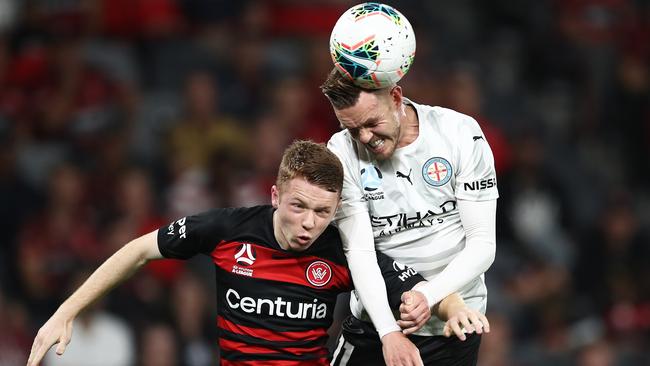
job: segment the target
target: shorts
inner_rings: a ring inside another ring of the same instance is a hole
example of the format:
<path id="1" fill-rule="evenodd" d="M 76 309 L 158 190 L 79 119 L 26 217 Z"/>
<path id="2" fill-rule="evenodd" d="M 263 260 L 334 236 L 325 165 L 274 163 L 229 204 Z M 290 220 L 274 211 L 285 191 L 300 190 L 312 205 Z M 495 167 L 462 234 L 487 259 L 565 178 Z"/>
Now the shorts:
<path id="1" fill-rule="evenodd" d="M 366 366 L 379 365 L 385 365 L 382 350 L 382 345 L 377 333 L 371 323 L 361 321 L 353 316 L 347 316 L 342 325 L 341 333 L 336 344 L 330 365 L 337 366 L 352 366 L 361 365 Z M 418 336 L 412 335 L 408 337 L 418 348 L 425 366 L 431 365 L 440 366 L 475 366 L 477 362 L 481 336 L 473 332 L 463 341 L 454 336 L 448 338 L 443 336 Z"/>

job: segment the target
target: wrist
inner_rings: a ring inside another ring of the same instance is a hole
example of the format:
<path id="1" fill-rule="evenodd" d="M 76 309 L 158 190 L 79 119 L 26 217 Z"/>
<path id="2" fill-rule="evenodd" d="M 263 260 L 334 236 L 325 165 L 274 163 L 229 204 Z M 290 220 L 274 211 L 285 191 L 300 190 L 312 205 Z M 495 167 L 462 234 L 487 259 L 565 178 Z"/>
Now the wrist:
<path id="1" fill-rule="evenodd" d="M 61 306 L 57 309 L 56 314 L 61 317 L 67 319 L 72 319 L 76 318 L 80 311 L 81 310 L 72 305 L 64 302 Z"/>
<path id="2" fill-rule="evenodd" d="M 380 339 L 381 339 L 388 334 L 398 332 L 396 333 L 401 333 L 401 328 L 396 324 L 398 323 L 395 323 L 389 327 L 379 328 L 376 329 Z"/>
<path id="3" fill-rule="evenodd" d="M 404 337 L 406 336 L 399 330 L 397 331 L 393 331 L 389 332 L 384 335 L 380 337 L 382 343 L 390 342 L 392 339 Z"/>

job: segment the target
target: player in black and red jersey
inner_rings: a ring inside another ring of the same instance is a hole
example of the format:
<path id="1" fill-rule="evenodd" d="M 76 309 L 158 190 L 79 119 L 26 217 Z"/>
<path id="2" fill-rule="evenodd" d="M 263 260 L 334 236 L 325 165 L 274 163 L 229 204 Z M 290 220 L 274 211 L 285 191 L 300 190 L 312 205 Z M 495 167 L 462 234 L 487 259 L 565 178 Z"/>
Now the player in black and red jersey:
<path id="1" fill-rule="evenodd" d="M 38 332 L 27 365 L 37 365 L 50 347 L 59 342 L 55 352 L 62 355 L 71 336 L 73 320 L 79 312 L 149 260 L 163 258 L 187 259 L 197 254 L 209 255 L 216 267 L 219 343 L 222 357 L 221 365 L 329 365 L 326 346 L 327 328 L 331 325 L 336 297 L 339 293 L 351 290 L 352 284 L 338 232 L 330 223 L 338 206 L 343 177 L 342 167 L 338 159 L 322 145 L 300 140 L 291 145 L 284 154 L 276 184 L 272 188 L 272 205 L 247 208 L 216 209 L 205 213 L 176 220 L 169 225 L 132 241 L 108 259 L 90 277 L 55 313 Z M 377 254 L 394 309 L 400 305 L 402 295 L 423 279 L 413 270 L 397 264 L 382 254 Z M 463 305 L 459 297 L 452 295 L 442 316 L 448 316 Z"/>

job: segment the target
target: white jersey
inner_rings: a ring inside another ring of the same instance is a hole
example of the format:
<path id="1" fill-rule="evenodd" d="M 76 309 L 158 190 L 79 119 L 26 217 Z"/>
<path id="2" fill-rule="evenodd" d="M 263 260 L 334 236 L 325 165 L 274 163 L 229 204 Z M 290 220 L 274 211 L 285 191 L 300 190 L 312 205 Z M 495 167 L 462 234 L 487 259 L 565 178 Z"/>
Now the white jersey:
<path id="1" fill-rule="evenodd" d="M 396 150 L 391 158 L 384 161 L 376 160 L 364 145 L 355 141 L 346 129 L 332 136 L 327 146 L 341 159 L 346 177 L 342 193 L 342 204 L 335 218 L 340 219 L 366 211 L 370 217 L 376 248 L 401 263 L 412 267 L 430 281 L 465 247 L 465 234 L 457 206 L 457 200 L 484 201 L 498 198 L 493 154 L 477 122 L 470 117 L 449 109 L 416 104 L 406 99 L 405 103 L 410 104 L 415 108 L 419 121 L 419 134 L 414 142 Z M 458 291 L 469 307 L 484 312 L 486 308 L 487 292 L 482 274 Z M 441 335 L 444 323 L 433 316 L 430 321 L 416 335 Z M 351 306 L 354 315 L 360 317 L 360 303 L 352 296 Z"/>

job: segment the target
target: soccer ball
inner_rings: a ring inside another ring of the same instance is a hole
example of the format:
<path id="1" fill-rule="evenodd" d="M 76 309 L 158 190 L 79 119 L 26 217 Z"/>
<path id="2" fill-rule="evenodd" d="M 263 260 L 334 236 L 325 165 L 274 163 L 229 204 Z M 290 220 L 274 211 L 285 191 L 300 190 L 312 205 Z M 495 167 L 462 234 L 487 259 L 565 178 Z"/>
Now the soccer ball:
<path id="1" fill-rule="evenodd" d="M 339 72 L 350 79 L 358 86 L 369 89 L 377 89 L 395 85 L 408 71 L 415 57 L 416 41 L 412 27 L 404 15 L 391 6 L 378 3 L 364 3 L 351 7 L 339 18 L 332 31 L 330 39 L 330 50 L 332 59 Z"/>

